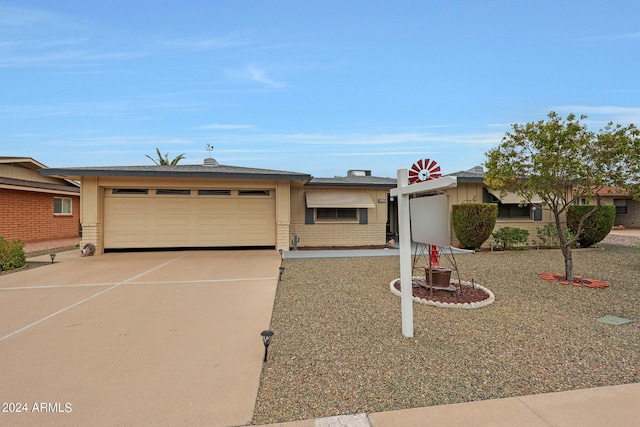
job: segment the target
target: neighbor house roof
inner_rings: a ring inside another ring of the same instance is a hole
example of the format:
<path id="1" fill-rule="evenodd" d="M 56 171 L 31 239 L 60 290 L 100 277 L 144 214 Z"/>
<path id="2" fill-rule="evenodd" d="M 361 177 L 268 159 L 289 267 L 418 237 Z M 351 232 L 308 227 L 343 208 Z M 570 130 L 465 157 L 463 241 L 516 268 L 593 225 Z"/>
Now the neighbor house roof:
<path id="1" fill-rule="evenodd" d="M 60 180 L 56 182 L 44 182 L 36 180 L 32 180 L 22 179 L 22 177 L 0 176 L 0 187 L 12 189 L 34 189 L 30 191 L 41 190 L 47 192 L 55 192 L 55 191 L 76 193 L 80 193 L 79 183 L 69 179 L 58 177 Z M 15 168 L 20 168 L 33 171 L 46 170 L 46 166 L 30 157 L 0 156 L 0 164 Z"/>
<path id="2" fill-rule="evenodd" d="M 271 179 L 307 181 L 312 177 L 308 174 L 286 171 L 222 165 L 182 165 L 166 166 L 151 165 L 147 166 L 109 166 L 87 167 L 53 168 L 40 170 L 43 175 L 77 179 L 83 176 L 108 176 L 131 177 L 163 177 L 186 178 L 222 178 L 245 179 Z"/>
<path id="3" fill-rule="evenodd" d="M 484 171 L 482 166 L 475 166 L 475 167 L 465 171 L 460 171 L 444 175 L 445 176 L 453 176 L 457 177 L 457 181 L 461 183 L 480 183 L 484 182 Z"/>

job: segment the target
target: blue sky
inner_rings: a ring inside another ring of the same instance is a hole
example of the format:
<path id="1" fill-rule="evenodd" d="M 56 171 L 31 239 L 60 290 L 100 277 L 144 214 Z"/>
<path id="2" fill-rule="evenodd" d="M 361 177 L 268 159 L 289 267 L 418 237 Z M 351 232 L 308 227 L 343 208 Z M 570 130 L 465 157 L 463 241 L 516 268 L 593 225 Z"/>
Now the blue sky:
<path id="1" fill-rule="evenodd" d="M 61 1 L 0 1 L 0 155 L 30 156 L 50 167 L 153 164 L 144 156 L 157 148 L 172 157 L 185 152 L 184 164 L 200 164 L 207 155 L 206 144 L 215 146 L 213 155 L 221 164 L 305 172 L 321 178 L 346 174 L 347 169 L 370 169 L 374 175 L 396 177 L 396 170 L 423 158 L 435 159 L 446 173 L 468 169 L 485 161 L 484 153 L 498 144 L 512 124 L 544 119 L 549 111 L 589 115 L 588 124 L 596 131 L 609 121 L 640 124 L 640 1 L 578 1 L 257 1 Z"/>

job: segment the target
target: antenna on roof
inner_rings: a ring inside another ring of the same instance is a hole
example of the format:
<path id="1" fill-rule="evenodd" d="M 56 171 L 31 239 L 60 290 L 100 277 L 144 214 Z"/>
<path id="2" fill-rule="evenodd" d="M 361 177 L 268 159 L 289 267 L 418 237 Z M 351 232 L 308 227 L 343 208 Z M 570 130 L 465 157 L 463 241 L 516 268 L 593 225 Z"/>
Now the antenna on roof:
<path id="1" fill-rule="evenodd" d="M 206 148 L 207 149 L 205 150 L 209 152 L 209 156 L 211 159 L 211 153 L 214 149 L 214 146 L 210 145 L 212 144 L 207 144 Z"/>

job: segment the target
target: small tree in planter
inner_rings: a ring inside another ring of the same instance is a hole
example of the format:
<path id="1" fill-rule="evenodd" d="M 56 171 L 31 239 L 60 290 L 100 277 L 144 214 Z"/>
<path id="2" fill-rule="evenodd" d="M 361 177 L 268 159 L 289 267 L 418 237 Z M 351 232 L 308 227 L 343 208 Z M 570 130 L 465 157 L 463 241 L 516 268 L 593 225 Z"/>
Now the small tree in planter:
<path id="1" fill-rule="evenodd" d="M 498 212 L 498 206 L 494 203 L 468 203 L 452 205 L 452 219 L 454 232 L 459 242 L 466 248 L 475 249 L 480 247 L 489 237 L 495 226 Z"/>
<path id="2" fill-rule="evenodd" d="M 577 240 L 581 247 L 589 247 L 603 240 L 611 230 L 614 224 L 616 211 L 614 205 L 600 205 L 599 207 L 588 205 L 575 205 L 569 207 L 567 211 L 567 226 L 574 234 L 578 234 Z M 583 220 L 586 215 L 588 217 Z"/>

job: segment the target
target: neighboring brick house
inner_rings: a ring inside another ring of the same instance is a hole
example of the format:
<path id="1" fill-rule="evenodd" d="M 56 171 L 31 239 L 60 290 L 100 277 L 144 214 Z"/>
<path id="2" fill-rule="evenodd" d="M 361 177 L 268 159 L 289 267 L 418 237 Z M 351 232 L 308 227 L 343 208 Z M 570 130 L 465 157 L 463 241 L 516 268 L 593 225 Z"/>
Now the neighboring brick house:
<path id="1" fill-rule="evenodd" d="M 0 235 L 7 240 L 13 240 L 18 239 L 24 242 L 32 242 L 59 239 L 80 237 L 80 187 L 77 182 L 65 179 L 44 176 L 38 171 L 47 167 L 29 157 L 0 157 Z"/>

